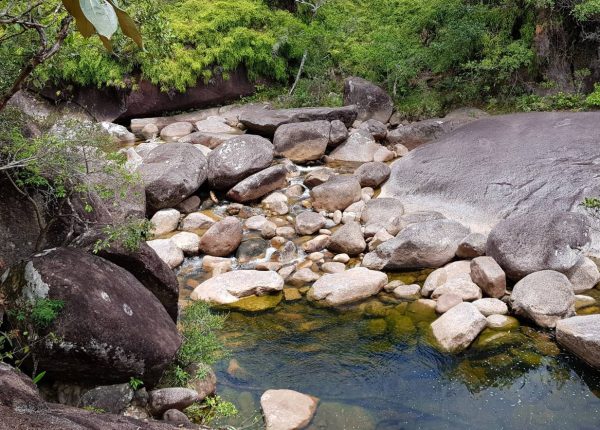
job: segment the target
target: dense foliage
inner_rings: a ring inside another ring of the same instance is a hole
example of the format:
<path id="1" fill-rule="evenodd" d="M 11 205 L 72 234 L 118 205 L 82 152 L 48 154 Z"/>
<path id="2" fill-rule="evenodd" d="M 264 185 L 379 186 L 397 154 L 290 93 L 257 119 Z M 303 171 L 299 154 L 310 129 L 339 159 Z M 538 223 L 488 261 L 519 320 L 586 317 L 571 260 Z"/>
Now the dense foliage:
<path id="1" fill-rule="evenodd" d="M 280 98 L 286 105 L 339 104 L 340 81 L 344 76 L 358 75 L 379 83 L 391 92 L 402 109 L 417 115 L 434 115 L 451 105 L 478 102 L 497 104 L 536 92 L 541 96 L 562 91 L 573 93 L 589 92 L 600 71 L 588 69 L 598 60 L 600 4 L 597 0 L 337 0 L 329 0 L 314 14 L 305 6 L 294 7 L 294 1 L 248 0 L 129 0 L 120 2 L 141 27 L 146 49 L 142 51 L 121 34 L 113 39 L 114 53 L 105 52 L 99 40 L 86 40 L 78 33 L 70 34 L 61 52 L 35 76 L 40 84 L 48 80 L 88 85 L 134 86 L 141 76 L 167 90 L 183 91 L 201 79 L 207 81 L 217 74 L 230 72 L 243 65 L 253 79 L 260 79 L 268 90 L 278 86 L 277 96 L 291 85 L 305 50 L 308 55 L 302 78 L 294 98 Z M 16 38 L 0 46 L 0 56 L 14 62 L 12 52 L 26 57 L 27 42 Z M 552 72 L 553 64 L 563 61 L 567 66 L 563 72 L 568 89 Z M 566 50 L 570 58 L 555 58 L 552 53 Z M 578 107 L 587 104 L 582 95 Z M 563 45 L 552 45 L 564 39 Z M 578 79 L 586 85 L 577 85 Z"/>

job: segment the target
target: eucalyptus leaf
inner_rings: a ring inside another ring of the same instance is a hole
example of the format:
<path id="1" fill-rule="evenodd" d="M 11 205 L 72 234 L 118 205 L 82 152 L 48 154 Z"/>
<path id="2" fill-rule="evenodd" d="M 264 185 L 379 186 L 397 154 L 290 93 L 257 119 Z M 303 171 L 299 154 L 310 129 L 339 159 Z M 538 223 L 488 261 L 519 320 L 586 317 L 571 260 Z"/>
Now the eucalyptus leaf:
<path id="1" fill-rule="evenodd" d="M 84 37 L 88 38 L 95 34 L 96 30 L 90 21 L 84 15 L 78 0 L 61 0 L 67 12 L 75 18 L 76 25 L 78 30 Z"/>
<path id="2" fill-rule="evenodd" d="M 143 42 L 141 34 L 134 21 L 124 10 L 120 9 L 116 0 L 108 0 L 114 8 L 117 15 L 119 24 L 124 34 L 129 37 L 143 50 Z"/>
<path id="3" fill-rule="evenodd" d="M 118 17 L 112 5 L 106 0 L 79 0 L 82 12 L 85 16 L 92 24 L 100 36 L 110 39 L 117 30 L 118 28 Z"/>

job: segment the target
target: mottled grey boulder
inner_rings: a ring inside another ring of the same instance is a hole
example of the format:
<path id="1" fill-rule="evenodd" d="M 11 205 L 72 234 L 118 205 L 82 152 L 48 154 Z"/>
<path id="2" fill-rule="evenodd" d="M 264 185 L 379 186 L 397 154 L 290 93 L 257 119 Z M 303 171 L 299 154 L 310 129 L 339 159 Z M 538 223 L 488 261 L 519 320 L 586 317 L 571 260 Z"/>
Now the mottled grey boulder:
<path id="1" fill-rule="evenodd" d="M 397 219 L 404 214 L 404 208 L 402 204 L 398 199 L 390 198 L 377 198 L 367 201 L 364 208 L 361 213 L 361 222 L 368 227 L 375 225 L 377 230 L 382 228 L 386 229 L 393 225 L 397 225 Z"/>
<path id="2" fill-rule="evenodd" d="M 300 235 L 311 235 L 317 232 L 325 226 L 327 220 L 322 215 L 315 212 L 309 211 L 304 211 L 297 216 L 295 220 L 295 226 L 296 232 Z"/>
<path id="3" fill-rule="evenodd" d="M 362 265 L 372 269 L 380 270 L 384 269 L 389 270 L 421 268 L 436 268 L 444 265 L 454 258 L 459 244 L 465 236 L 469 234 L 469 230 L 459 223 L 448 220 L 434 220 L 410 225 L 400 232 L 396 237 L 381 244 L 376 250 L 365 255 Z"/>
<path id="4" fill-rule="evenodd" d="M 344 210 L 353 203 L 361 200 L 361 188 L 357 179 L 353 176 L 333 176 L 325 182 L 320 185 L 316 186 L 311 190 L 310 194 L 313 200 L 313 205 L 316 210 L 324 210 L 332 212 L 338 210 Z"/>
<path id="5" fill-rule="evenodd" d="M 58 248 L 34 256 L 28 262 L 12 268 L 0 288 L 6 303 L 5 307 L 10 310 L 22 305 L 24 300 L 43 297 L 64 301 L 64 307 L 47 329 L 56 335 L 58 342 L 42 342 L 34 344 L 33 349 L 40 367 L 47 371 L 49 376 L 64 381 L 85 381 L 91 384 L 108 384 L 126 382 L 133 376 L 143 379 L 149 387 L 157 382 L 162 373 L 172 361 L 181 341 L 175 324 L 161 303 L 132 274 L 104 259 L 73 248 Z M 21 324 L 15 317 L 10 322 L 16 328 Z"/>
<path id="6" fill-rule="evenodd" d="M 547 112 L 495 116 L 478 120 L 457 129 L 444 138 L 417 148 L 393 164 L 391 176 L 383 188 L 382 196 L 394 196 L 401 199 L 409 210 L 435 210 L 480 232 L 488 231 L 499 221 L 509 216 L 538 211 L 569 211 L 577 208 L 584 197 L 600 195 L 600 184 L 597 179 L 600 172 L 600 163 L 595 163 L 598 152 L 598 127 L 600 113 Z"/>
<path id="7" fill-rule="evenodd" d="M 144 183 L 147 203 L 151 211 L 156 211 L 160 209 L 173 207 L 181 202 L 198 190 L 207 178 L 207 161 L 204 155 L 190 144 L 184 143 L 173 143 L 161 145 L 152 150 L 144 159 L 143 163 L 138 170 Z"/>
<path id="8" fill-rule="evenodd" d="M 171 388 L 163 388 L 155 390 L 149 392 L 149 411 L 155 416 L 162 416 L 163 413 L 170 409 L 183 410 L 198 400 L 198 393 L 194 390 L 188 388 L 175 387 Z"/>
<path id="9" fill-rule="evenodd" d="M 542 327 L 555 327 L 557 321 L 575 315 L 574 306 L 575 298 L 571 284 L 566 276 L 556 271 L 544 270 L 526 276 L 514 286 L 510 300 L 513 311 L 517 314 L 530 319 Z"/>
<path id="10" fill-rule="evenodd" d="M 556 338 L 559 344 L 594 368 L 600 369 L 600 315 L 587 315 L 585 316 L 577 316 L 557 321 L 556 326 Z"/>
<path id="11" fill-rule="evenodd" d="M 364 251 L 366 247 L 366 243 L 363 237 L 360 225 L 356 222 L 349 222 L 338 229 L 333 233 L 327 246 L 329 250 L 335 253 L 345 253 L 352 256 L 357 255 Z"/>
<path id="12" fill-rule="evenodd" d="M 343 142 L 347 139 L 349 134 L 346 125 L 342 121 L 338 120 L 331 121 L 331 126 L 329 138 L 329 146 L 336 146 Z"/>
<path id="13" fill-rule="evenodd" d="M 357 110 L 355 106 L 346 106 L 339 108 L 318 107 L 314 108 L 278 109 L 269 109 L 259 108 L 247 109 L 240 114 L 239 121 L 249 130 L 263 135 L 272 136 L 278 127 L 285 124 L 323 120 L 330 121 L 339 120 L 349 127 L 356 120 L 357 114 Z"/>
<path id="14" fill-rule="evenodd" d="M 355 170 L 354 174 L 359 180 L 361 187 L 366 187 L 377 188 L 390 177 L 391 171 L 390 167 L 386 164 L 382 162 L 370 162 L 363 164 Z"/>
<path id="15" fill-rule="evenodd" d="M 330 153 L 327 159 L 333 161 L 359 162 L 362 163 L 374 161 L 375 152 L 384 147 L 376 143 L 374 139 L 368 131 L 364 130 L 358 130 L 350 134 L 347 140 Z"/>
<path id="16" fill-rule="evenodd" d="M 344 87 L 344 105 L 356 105 L 358 110 L 358 120 L 365 121 L 369 119 L 374 119 L 384 123 L 388 122 L 393 112 L 393 102 L 385 90 L 366 80 L 358 77 L 351 77 L 346 79 Z"/>
<path id="17" fill-rule="evenodd" d="M 359 128 L 367 131 L 377 140 L 383 140 L 386 136 L 388 131 L 386 125 L 379 121 L 374 119 L 370 119 L 360 124 Z"/>
<path id="18" fill-rule="evenodd" d="M 489 234 L 486 249 L 486 254 L 494 259 L 505 271 L 509 278 L 517 280 L 529 274 L 543 270 L 553 270 L 564 273 L 573 268 L 582 258 L 582 254 L 590 242 L 589 227 L 586 215 L 566 212 L 550 212 L 536 212 L 513 216 L 498 223 Z"/>
<path id="19" fill-rule="evenodd" d="M 467 259 L 474 258 L 485 255 L 486 250 L 487 236 L 480 233 L 471 233 L 460 243 L 457 252 L 458 257 Z"/>
<path id="20" fill-rule="evenodd" d="M 104 386 L 99 386 L 86 392 L 81 398 L 79 405 L 79 407 L 91 407 L 103 410 L 103 411 L 118 414 L 123 413 L 133 398 L 134 392 L 129 383 L 122 383 L 124 384 L 119 384 Z"/>
<path id="21" fill-rule="evenodd" d="M 307 122 L 288 124 L 284 124 L 277 129 L 274 136 L 273 143 L 277 155 L 287 158 L 298 163 L 303 163 L 320 159 L 325 153 L 329 140 L 331 127 L 331 123 L 327 121 L 313 121 Z"/>
<path id="22" fill-rule="evenodd" d="M 472 260 L 470 264 L 471 278 L 483 291 L 488 296 L 494 298 L 502 298 L 506 293 L 506 277 L 505 273 L 495 260 L 488 256 L 482 256 Z"/>
<path id="23" fill-rule="evenodd" d="M 595 262 L 585 256 L 573 267 L 568 271 L 565 274 L 569 279 L 573 287 L 575 295 L 593 288 L 600 282 L 600 272 Z"/>
<path id="24" fill-rule="evenodd" d="M 216 189 L 226 189 L 231 187 L 251 175 L 270 166 L 273 160 L 273 145 L 266 139 L 259 136 L 249 135 L 241 135 L 229 140 L 219 146 L 211 152 L 208 158 L 208 179 L 210 186 Z"/>
<path id="25" fill-rule="evenodd" d="M 263 170 L 252 175 L 243 180 L 233 187 L 227 194 L 227 198 L 237 202 L 247 202 L 261 198 L 273 191 L 283 188 L 287 183 L 287 170 L 285 166 L 281 165 L 276 165 Z"/>

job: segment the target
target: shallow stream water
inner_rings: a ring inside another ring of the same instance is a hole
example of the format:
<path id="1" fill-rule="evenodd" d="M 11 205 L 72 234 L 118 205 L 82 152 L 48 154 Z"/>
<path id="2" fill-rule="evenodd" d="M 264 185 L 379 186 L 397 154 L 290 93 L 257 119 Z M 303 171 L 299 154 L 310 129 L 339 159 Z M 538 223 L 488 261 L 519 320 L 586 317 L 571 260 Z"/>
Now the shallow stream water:
<path id="1" fill-rule="evenodd" d="M 526 325 L 506 332 L 485 330 L 466 353 L 452 355 L 438 352 L 430 342 L 429 325 L 436 317 L 434 312 L 416 303 L 400 303 L 382 292 L 377 298 L 347 309 L 335 310 L 316 307 L 304 299 L 293 302 L 281 301 L 274 309 L 256 313 L 230 312 L 222 337 L 231 354 L 216 365 L 220 396 L 237 404 L 240 414 L 228 424 L 243 425 L 247 428 L 261 428 L 259 395 L 270 388 L 289 388 L 318 397 L 320 404 L 310 429 L 342 430 L 434 429 L 600 429 L 600 375 L 559 349 L 550 333 Z M 184 286 L 202 280 L 206 275 L 184 268 L 179 276 Z M 412 275 L 391 275 L 390 279 Z M 594 306 L 585 312 L 597 312 Z M 184 296 L 192 287 L 186 286 Z M 253 418 L 259 422 L 250 426 Z"/>

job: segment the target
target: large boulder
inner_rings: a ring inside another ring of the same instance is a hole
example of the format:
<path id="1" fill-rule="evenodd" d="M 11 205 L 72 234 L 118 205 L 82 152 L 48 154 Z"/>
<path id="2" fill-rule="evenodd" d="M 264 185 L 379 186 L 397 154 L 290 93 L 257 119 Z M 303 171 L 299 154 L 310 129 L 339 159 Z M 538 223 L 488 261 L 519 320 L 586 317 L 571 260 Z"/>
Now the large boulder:
<path id="1" fill-rule="evenodd" d="M 294 391 L 285 389 L 279 390 L 268 390 L 262 395 L 260 400 L 263 413 L 265 418 L 266 430 L 300 430 L 306 428 L 314 416 L 318 403 L 318 399 L 314 397 Z"/>
<path id="2" fill-rule="evenodd" d="M 320 210 L 333 211 L 346 209 L 347 207 L 361 199 L 361 188 L 357 179 L 352 176 L 333 176 L 325 182 L 313 188 L 310 193 L 313 200 L 313 205 L 315 209 Z"/>
<path id="3" fill-rule="evenodd" d="M 375 251 L 368 253 L 363 260 L 363 266 L 377 270 L 395 270 L 402 269 L 435 268 L 440 267 L 452 260 L 462 239 L 469 234 L 469 229 L 454 221 L 444 219 L 424 222 L 410 225 L 404 229 L 393 239 L 387 241 L 377 247 Z"/>
<path id="4" fill-rule="evenodd" d="M 175 324 L 161 303 L 132 274 L 108 261 L 73 248 L 58 248 L 33 256 L 28 262 L 12 268 L 3 276 L 0 288 L 8 310 L 16 311 L 7 313 L 13 327 L 20 327 L 22 321 L 10 315 L 16 315 L 18 310 L 42 299 L 62 301 L 63 305 L 55 320 L 41 330 L 41 334 L 52 332 L 57 340 L 32 344 L 39 366 L 55 378 L 66 381 L 85 381 L 89 383 L 112 383 L 127 382 L 133 376 L 143 379 L 146 384 L 151 386 L 156 383 L 177 352 L 181 341 Z"/>
<path id="5" fill-rule="evenodd" d="M 182 143 L 172 143 L 158 146 L 147 155 L 138 170 L 144 183 L 148 207 L 152 211 L 175 206 L 197 191 L 207 178 L 207 161 L 204 155 L 190 144 Z"/>
<path id="6" fill-rule="evenodd" d="M 394 196 L 402 200 L 408 210 L 435 210 L 450 218 L 461 222 L 478 232 L 487 232 L 499 221 L 509 216 L 535 212 L 570 211 L 579 207 L 584 197 L 600 195 L 600 184 L 596 179 L 600 171 L 600 164 L 589 162 L 597 157 L 599 113 L 547 112 L 517 114 L 484 118 L 461 127 L 441 139 L 419 147 L 393 164 L 391 177 L 383 187 L 382 196 Z"/>
<path id="7" fill-rule="evenodd" d="M 356 105 L 358 111 L 358 115 L 357 119 L 364 121 L 371 119 L 377 120 L 383 123 L 387 123 L 392 115 L 394 106 L 390 97 L 384 90 L 372 83 L 364 79 L 357 77 L 351 77 L 346 79 L 344 87 L 344 105 Z"/>
<path id="8" fill-rule="evenodd" d="M 479 311 L 476 306 L 471 303 L 464 302 L 452 307 L 439 318 L 431 324 L 432 331 L 433 335 L 443 350 L 449 352 L 459 352 L 467 348 L 487 325 L 487 320 Z"/>
<path id="9" fill-rule="evenodd" d="M 269 271 L 243 270 L 236 270 L 238 271 L 227 272 L 214 277 L 204 282 L 194 289 L 191 295 L 191 300 L 200 300 L 212 303 L 221 304 L 229 304 L 237 302 L 242 298 L 252 295 L 262 295 L 274 292 L 279 292 L 283 290 L 284 281 L 282 277 L 275 272 Z"/>
<path id="10" fill-rule="evenodd" d="M 330 121 L 339 120 L 344 123 L 347 127 L 351 126 L 357 117 L 357 110 L 355 106 L 346 106 L 338 108 L 319 107 L 315 108 L 277 109 L 267 109 L 263 108 L 249 109 L 241 114 L 239 120 L 248 130 L 267 136 L 273 136 L 277 128 L 285 124 L 325 120 Z"/>
<path id="11" fill-rule="evenodd" d="M 590 239 L 588 219 L 585 215 L 566 212 L 550 212 L 546 211 L 513 216 L 498 223 L 491 232 L 487 240 L 486 251 L 487 255 L 495 259 L 498 264 L 504 269 L 509 278 L 517 280 L 529 274 L 543 270 L 553 270 L 564 273 L 571 269 L 582 260 L 582 254 L 590 244 Z"/>
<path id="12" fill-rule="evenodd" d="M 137 249 L 131 249 L 125 246 L 120 242 L 113 242 L 107 247 L 95 249 L 99 240 L 105 239 L 105 233 L 97 230 L 91 230 L 78 238 L 74 245 L 90 252 L 111 262 L 133 274 L 141 284 L 145 286 L 163 305 L 173 320 L 177 321 L 178 313 L 179 283 L 175 274 L 168 264 L 163 261 L 147 243 L 140 243 Z"/>
<path id="13" fill-rule="evenodd" d="M 287 183 L 287 168 L 283 165 L 276 165 L 263 170 L 248 177 L 237 184 L 227 194 L 227 198 L 237 202 L 246 202 L 258 199 L 276 190 L 283 188 Z"/>
<path id="14" fill-rule="evenodd" d="M 317 160 L 321 158 L 325 153 L 329 140 L 331 127 L 331 123 L 327 121 L 312 121 L 308 122 L 286 124 L 282 125 L 276 130 L 273 141 L 275 149 L 277 155 L 287 158 L 295 162 L 300 163 Z"/>
<path id="15" fill-rule="evenodd" d="M 594 368 L 600 369 L 600 315 L 587 315 L 585 316 L 577 316 L 557 321 L 556 326 L 556 338 L 559 344 Z"/>
<path id="16" fill-rule="evenodd" d="M 341 305 L 359 301 L 379 293 L 388 282 L 388 278 L 386 274 L 381 272 L 370 270 L 362 267 L 358 267 L 340 273 L 326 274 L 316 281 L 308 294 L 310 299 L 323 302 L 333 306 Z"/>
<path id="17" fill-rule="evenodd" d="M 517 314 L 530 319 L 540 326 L 554 328 L 558 320 L 572 316 L 575 312 L 574 307 L 575 298 L 572 286 L 567 277 L 561 273 L 549 270 L 544 270 L 526 276 L 514 286 L 510 299 L 513 311 Z"/>
<path id="18" fill-rule="evenodd" d="M 270 166 L 273 160 L 273 145 L 268 140 L 258 136 L 250 135 L 242 135 L 229 140 L 219 146 L 211 152 L 208 158 L 208 179 L 210 186 L 216 189 L 227 189 L 232 187 L 249 176 Z"/>

